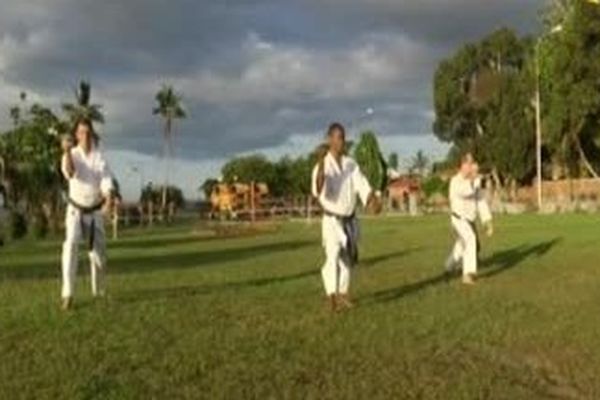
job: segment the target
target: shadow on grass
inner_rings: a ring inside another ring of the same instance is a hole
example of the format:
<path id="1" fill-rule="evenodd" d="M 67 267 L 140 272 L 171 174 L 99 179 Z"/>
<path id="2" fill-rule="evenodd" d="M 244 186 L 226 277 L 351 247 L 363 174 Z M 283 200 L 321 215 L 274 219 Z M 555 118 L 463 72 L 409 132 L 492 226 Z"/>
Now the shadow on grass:
<path id="1" fill-rule="evenodd" d="M 370 268 L 386 262 L 391 260 L 395 260 L 406 256 L 410 254 L 421 250 L 421 248 L 410 248 L 412 249 L 407 249 L 390 253 L 380 255 L 376 256 L 367 257 L 359 261 L 360 268 Z"/>
<path id="2" fill-rule="evenodd" d="M 242 226 L 232 230 L 221 233 L 216 229 L 207 229 L 198 233 L 188 232 L 190 231 L 162 234 L 157 234 L 141 239 L 136 238 L 136 236 L 126 236 L 118 240 L 111 240 L 109 244 L 109 249 L 147 249 L 149 248 L 171 246 L 218 241 L 233 239 L 238 239 L 249 238 L 258 236 L 262 237 L 275 234 L 275 230 L 251 230 L 251 228 Z"/>
<path id="3" fill-rule="evenodd" d="M 364 300 L 372 300 L 376 302 L 386 302 L 396 300 L 419 292 L 433 286 L 443 283 L 448 283 L 449 281 L 448 276 L 444 273 L 416 282 L 396 288 L 388 289 L 379 291 L 364 297 Z"/>
<path id="4" fill-rule="evenodd" d="M 562 237 L 532 245 L 522 245 L 508 250 L 497 252 L 482 262 L 481 267 L 488 270 L 479 274 L 482 277 L 488 278 L 499 274 L 515 267 L 531 257 L 541 257 L 547 253 L 556 245 L 562 241 Z M 382 290 L 366 296 L 364 299 L 379 302 L 386 302 L 396 300 L 408 296 L 437 285 L 450 282 L 450 278 L 446 273 L 442 273 L 426 279 L 396 288 Z"/>
<path id="5" fill-rule="evenodd" d="M 478 275 L 480 276 L 488 278 L 502 273 L 515 267 L 527 259 L 534 256 L 539 258 L 543 256 L 547 253 L 554 247 L 562 241 L 562 238 L 554 238 L 554 239 L 532 245 L 521 245 L 508 250 L 500 251 L 493 254 L 481 262 L 481 269 L 486 270 Z"/>
<path id="6" fill-rule="evenodd" d="M 224 239 L 214 235 L 206 236 L 192 235 L 166 237 L 159 237 L 161 236 L 145 239 L 132 239 L 128 238 L 116 241 L 111 241 L 108 246 L 110 250 L 117 249 L 135 250 L 138 249 L 149 249 L 159 247 L 166 247 L 213 241 L 219 239 Z"/>
<path id="7" fill-rule="evenodd" d="M 133 256 L 109 257 L 108 274 L 136 273 L 143 273 L 164 270 L 178 270 L 211 266 L 218 266 L 222 263 L 241 260 L 248 260 L 270 254 L 282 252 L 294 251 L 315 245 L 314 241 L 293 241 L 289 242 L 278 242 L 242 247 L 236 247 L 213 250 L 201 249 L 189 251 L 168 252 L 160 255 L 145 255 L 142 251 L 139 255 Z M 5 280 L 57 278 L 60 276 L 59 259 L 55 261 L 47 261 L 0 268 L 0 279 Z M 88 271 L 87 260 L 81 260 L 79 267 L 81 272 Z"/>
<path id="8" fill-rule="evenodd" d="M 226 282 L 221 284 L 205 285 L 199 285 L 195 286 L 191 285 L 178 286 L 162 288 L 149 288 L 125 293 L 118 297 L 118 301 L 126 303 L 135 303 L 156 300 L 172 299 L 193 297 L 223 291 L 262 287 L 267 286 L 285 283 L 317 275 L 319 274 L 319 270 L 314 270 L 310 271 L 306 271 L 291 275 L 266 278 L 259 278 L 246 281 Z"/>
<path id="9" fill-rule="evenodd" d="M 180 298 L 193 297 L 216 292 L 239 289 L 255 288 L 285 283 L 319 275 L 320 269 L 315 270 L 306 271 L 291 275 L 261 278 L 244 281 L 231 282 L 227 282 L 220 284 L 194 286 L 190 285 L 162 288 L 151 288 L 124 294 L 119 301 L 134 303 L 165 298 Z M 369 268 L 386 261 L 397 259 L 403 257 L 417 249 L 409 249 L 382 255 L 365 258 L 361 261 L 361 268 L 365 267 Z M 311 242 L 306 242 L 306 244 L 314 244 Z M 302 248 L 305 242 L 301 242 Z"/>

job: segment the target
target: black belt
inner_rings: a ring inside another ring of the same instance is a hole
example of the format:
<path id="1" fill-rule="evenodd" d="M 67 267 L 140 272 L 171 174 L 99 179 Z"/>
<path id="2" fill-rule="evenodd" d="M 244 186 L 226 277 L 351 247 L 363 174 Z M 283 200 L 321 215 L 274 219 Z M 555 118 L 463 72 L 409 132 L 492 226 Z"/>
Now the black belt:
<path id="1" fill-rule="evenodd" d="M 456 218 L 460 220 L 465 221 L 470 227 L 474 234 L 476 239 L 476 243 L 477 253 L 479 253 L 481 249 L 481 245 L 480 243 L 479 236 L 476 224 L 476 222 L 463 217 L 458 214 L 452 211 L 451 215 Z"/>
<path id="2" fill-rule="evenodd" d="M 91 214 L 97 211 L 101 210 L 105 202 L 104 200 L 103 200 L 96 204 L 88 207 L 89 206 L 84 206 L 78 203 L 72 199 L 68 197 L 68 203 L 76 208 L 83 214 Z"/>
<path id="3" fill-rule="evenodd" d="M 471 221 L 470 219 L 463 217 L 457 213 L 456 212 L 452 212 L 451 215 L 456 218 L 462 220 L 463 220 L 469 223 L 474 224 L 474 221 Z"/>
<path id="4" fill-rule="evenodd" d="M 355 221 L 356 217 L 354 211 L 350 216 L 345 216 L 334 213 L 324 209 L 324 215 L 335 218 L 341 223 L 343 231 L 347 238 L 347 243 L 345 248 L 344 248 L 347 259 L 351 267 L 357 264 L 359 256 L 358 251 L 358 246 L 355 239 L 356 239 L 353 230 L 353 225 Z"/>
<path id="5" fill-rule="evenodd" d="M 74 207 L 80 212 L 85 215 L 93 214 L 98 211 L 102 208 L 104 204 L 104 200 L 103 200 L 95 205 L 89 207 L 83 206 L 79 204 L 70 198 L 68 198 L 68 203 Z M 96 219 L 92 218 L 89 229 L 89 234 L 87 240 L 88 248 L 91 252 L 94 248 L 95 236 L 95 220 Z M 82 235 L 85 231 L 85 227 L 83 219 L 80 219 Z"/>

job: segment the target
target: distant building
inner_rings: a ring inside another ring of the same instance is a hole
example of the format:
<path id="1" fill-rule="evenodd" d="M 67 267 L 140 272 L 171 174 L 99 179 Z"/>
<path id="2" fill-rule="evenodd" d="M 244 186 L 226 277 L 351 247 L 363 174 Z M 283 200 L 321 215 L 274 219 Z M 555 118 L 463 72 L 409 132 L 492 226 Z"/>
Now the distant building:
<path id="1" fill-rule="evenodd" d="M 421 178 L 413 175 L 401 175 L 394 179 L 390 179 L 387 188 L 388 197 L 390 202 L 390 208 L 396 210 L 414 215 L 418 213 L 418 204 L 423 195 L 421 184 Z"/>
<path id="2" fill-rule="evenodd" d="M 234 183 L 232 184 L 222 183 L 215 185 L 211 194 L 210 199 L 212 209 L 211 213 L 213 216 L 218 214 L 227 216 L 235 219 L 240 212 L 250 212 L 252 208 L 258 209 L 266 198 L 269 196 L 269 190 L 267 185 L 263 183 L 248 184 L 242 183 Z"/>

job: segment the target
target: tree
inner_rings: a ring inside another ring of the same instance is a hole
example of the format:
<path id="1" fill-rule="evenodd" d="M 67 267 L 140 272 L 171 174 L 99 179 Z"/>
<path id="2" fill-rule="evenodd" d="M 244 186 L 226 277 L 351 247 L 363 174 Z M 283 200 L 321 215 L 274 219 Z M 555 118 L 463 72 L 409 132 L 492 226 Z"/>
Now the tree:
<path id="1" fill-rule="evenodd" d="M 558 24 L 563 28 L 560 33 L 548 37 L 539 50 L 541 73 L 542 106 L 546 149 L 550 152 L 554 167 L 554 177 L 588 175 L 599 177 L 596 171 L 600 164 L 600 148 L 598 144 L 600 137 L 600 86 L 597 81 L 600 74 L 600 7 L 592 2 L 583 0 L 556 1 L 547 13 L 548 31 Z M 561 172 L 556 165 L 563 165 Z"/>
<path id="2" fill-rule="evenodd" d="M 399 166 L 399 158 L 397 153 L 393 152 L 394 153 L 390 153 L 387 164 L 389 168 L 396 170 L 398 170 Z"/>
<path id="3" fill-rule="evenodd" d="M 170 174 L 170 165 L 173 152 L 173 130 L 175 120 L 186 118 L 186 113 L 182 103 L 182 99 L 181 95 L 177 94 L 172 86 L 167 85 L 163 85 L 155 97 L 157 105 L 153 110 L 153 114 L 161 117 L 164 123 L 163 132 L 163 156 L 166 162 L 165 180 L 164 181 L 161 206 L 164 213 L 167 203 L 167 187 L 169 186 Z"/>
<path id="4" fill-rule="evenodd" d="M 494 179 L 516 190 L 516 184 L 530 181 L 534 177 L 535 163 L 535 137 L 532 133 L 534 129 L 534 114 L 530 100 L 533 89 L 531 74 L 524 72 L 514 75 L 503 76 L 499 85 L 499 89 L 490 102 L 490 109 L 495 111 L 487 113 L 486 118 L 483 124 L 486 128 L 483 138 L 485 145 L 481 150 L 482 158 L 486 161 L 486 165 L 493 174 L 500 174 Z"/>
<path id="5" fill-rule="evenodd" d="M 160 186 L 154 186 L 149 182 L 142 190 L 140 197 L 140 203 L 145 204 L 151 203 L 154 204 L 159 204 L 162 200 L 163 193 L 167 192 L 167 203 L 173 203 L 175 208 L 178 209 L 182 208 L 185 204 L 185 199 L 183 193 L 181 189 L 175 186 L 170 186 L 165 189 L 164 187 Z"/>
<path id="6" fill-rule="evenodd" d="M 434 97 L 436 116 L 434 132 L 439 139 L 452 145 L 448 158 L 455 158 L 467 151 L 473 152 L 484 168 L 490 170 L 498 186 L 515 181 L 524 182 L 532 178 L 534 139 L 531 98 L 533 97 L 531 58 L 533 44 L 529 38 L 518 38 L 515 33 L 507 29 L 500 29 L 476 43 L 467 44 L 454 55 L 439 65 L 434 78 Z"/>
<path id="7" fill-rule="evenodd" d="M 305 157 L 292 158 L 288 156 L 283 157 L 274 163 L 275 181 L 273 184 L 272 193 L 278 196 L 301 196 L 310 194 L 310 190 L 312 174 L 312 170 L 317 161 L 310 155 Z"/>
<path id="8" fill-rule="evenodd" d="M 51 110 L 35 103 L 28 110 L 23 105 L 15 107 L 19 109 L 19 123 L 10 130 L 0 135 L 1 184 L 4 192 L 5 205 L 13 215 L 12 220 L 28 223 L 35 229 L 31 230 L 44 235 L 48 227 L 48 222 L 53 221 L 60 204 L 61 198 L 62 182 L 58 169 L 60 154 L 60 146 L 58 135 L 66 131 L 66 124 L 60 120 Z"/>
<path id="9" fill-rule="evenodd" d="M 63 103 L 62 108 L 67 115 L 69 120 L 72 124 L 81 119 L 87 119 L 93 122 L 102 124 L 106 121 L 101 110 L 103 106 L 91 103 L 91 96 L 92 92 L 91 85 L 88 81 L 83 80 L 79 82 L 78 86 L 75 90 L 75 103 Z"/>
<path id="10" fill-rule="evenodd" d="M 415 173 L 421 176 L 426 175 L 427 169 L 429 166 L 429 159 L 421 149 L 411 158 L 411 164 L 409 169 L 411 173 Z"/>
<path id="11" fill-rule="evenodd" d="M 205 199 L 206 200 L 210 199 L 212 193 L 214 189 L 219 183 L 218 179 L 208 178 L 202 184 L 199 189 L 203 194 Z"/>
<path id="12" fill-rule="evenodd" d="M 276 178 L 274 166 L 265 156 L 256 154 L 256 155 L 245 156 L 233 158 L 224 165 L 221 170 L 224 181 L 228 183 L 241 182 L 246 183 L 257 182 L 266 183 L 271 189 Z"/>
<path id="13" fill-rule="evenodd" d="M 387 167 L 380 150 L 376 135 L 370 131 L 366 131 L 361 134 L 359 141 L 354 150 L 354 156 L 362 171 L 374 190 L 378 190 L 382 191 L 385 189 L 387 173 Z"/>

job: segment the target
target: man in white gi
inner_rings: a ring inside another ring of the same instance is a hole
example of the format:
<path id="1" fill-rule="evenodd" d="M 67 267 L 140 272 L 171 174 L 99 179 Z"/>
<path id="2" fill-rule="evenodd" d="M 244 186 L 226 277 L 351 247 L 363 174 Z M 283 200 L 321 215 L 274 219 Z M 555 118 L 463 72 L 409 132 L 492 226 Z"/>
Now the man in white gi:
<path id="1" fill-rule="evenodd" d="M 355 214 L 358 196 L 362 203 L 375 212 L 380 212 L 381 202 L 374 194 L 369 183 L 354 160 L 345 155 L 345 130 L 341 124 L 335 123 L 329 127 L 327 135 L 328 151 L 322 155 L 312 174 L 312 193 L 318 200 L 323 210 L 322 227 L 322 238 L 326 256 L 326 260 L 322 270 L 322 275 L 325 291 L 328 297 L 332 311 L 337 311 L 343 308 L 348 308 L 352 306 L 348 296 L 350 281 L 350 269 L 357 260 L 358 254 L 357 250 L 358 226 Z"/>
<path id="2" fill-rule="evenodd" d="M 105 243 L 105 235 L 102 208 L 111 206 L 112 199 L 114 189 L 113 178 L 103 156 L 97 148 L 97 140 L 90 121 L 83 119 L 76 123 L 74 130 L 76 144 L 75 148 L 71 138 L 66 138 L 63 142 L 62 172 L 68 183 L 68 202 L 65 225 L 66 229 L 66 238 L 63 245 L 62 260 L 62 308 L 66 310 L 72 307 L 78 260 L 78 245 L 84 238 L 88 249 L 91 268 L 91 283 L 93 297 L 102 296 L 104 292 L 103 280 L 106 266 Z"/>
<path id="3" fill-rule="evenodd" d="M 486 228 L 488 236 L 493 235 L 492 215 L 481 189 L 481 181 L 478 164 L 474 160 L 471 154 L 466 154 L 461 160 L 459 172 L 451 179 L 449 193 L 451 213 L 451 223 L 456 237 L 456 241 L 445 265 L 446 271 L 450 274 L 462 260 L 463 284 L 474 285 L 477 272 L 479 243 L 476 225 L 476 220 L 479 218 Z"/>

